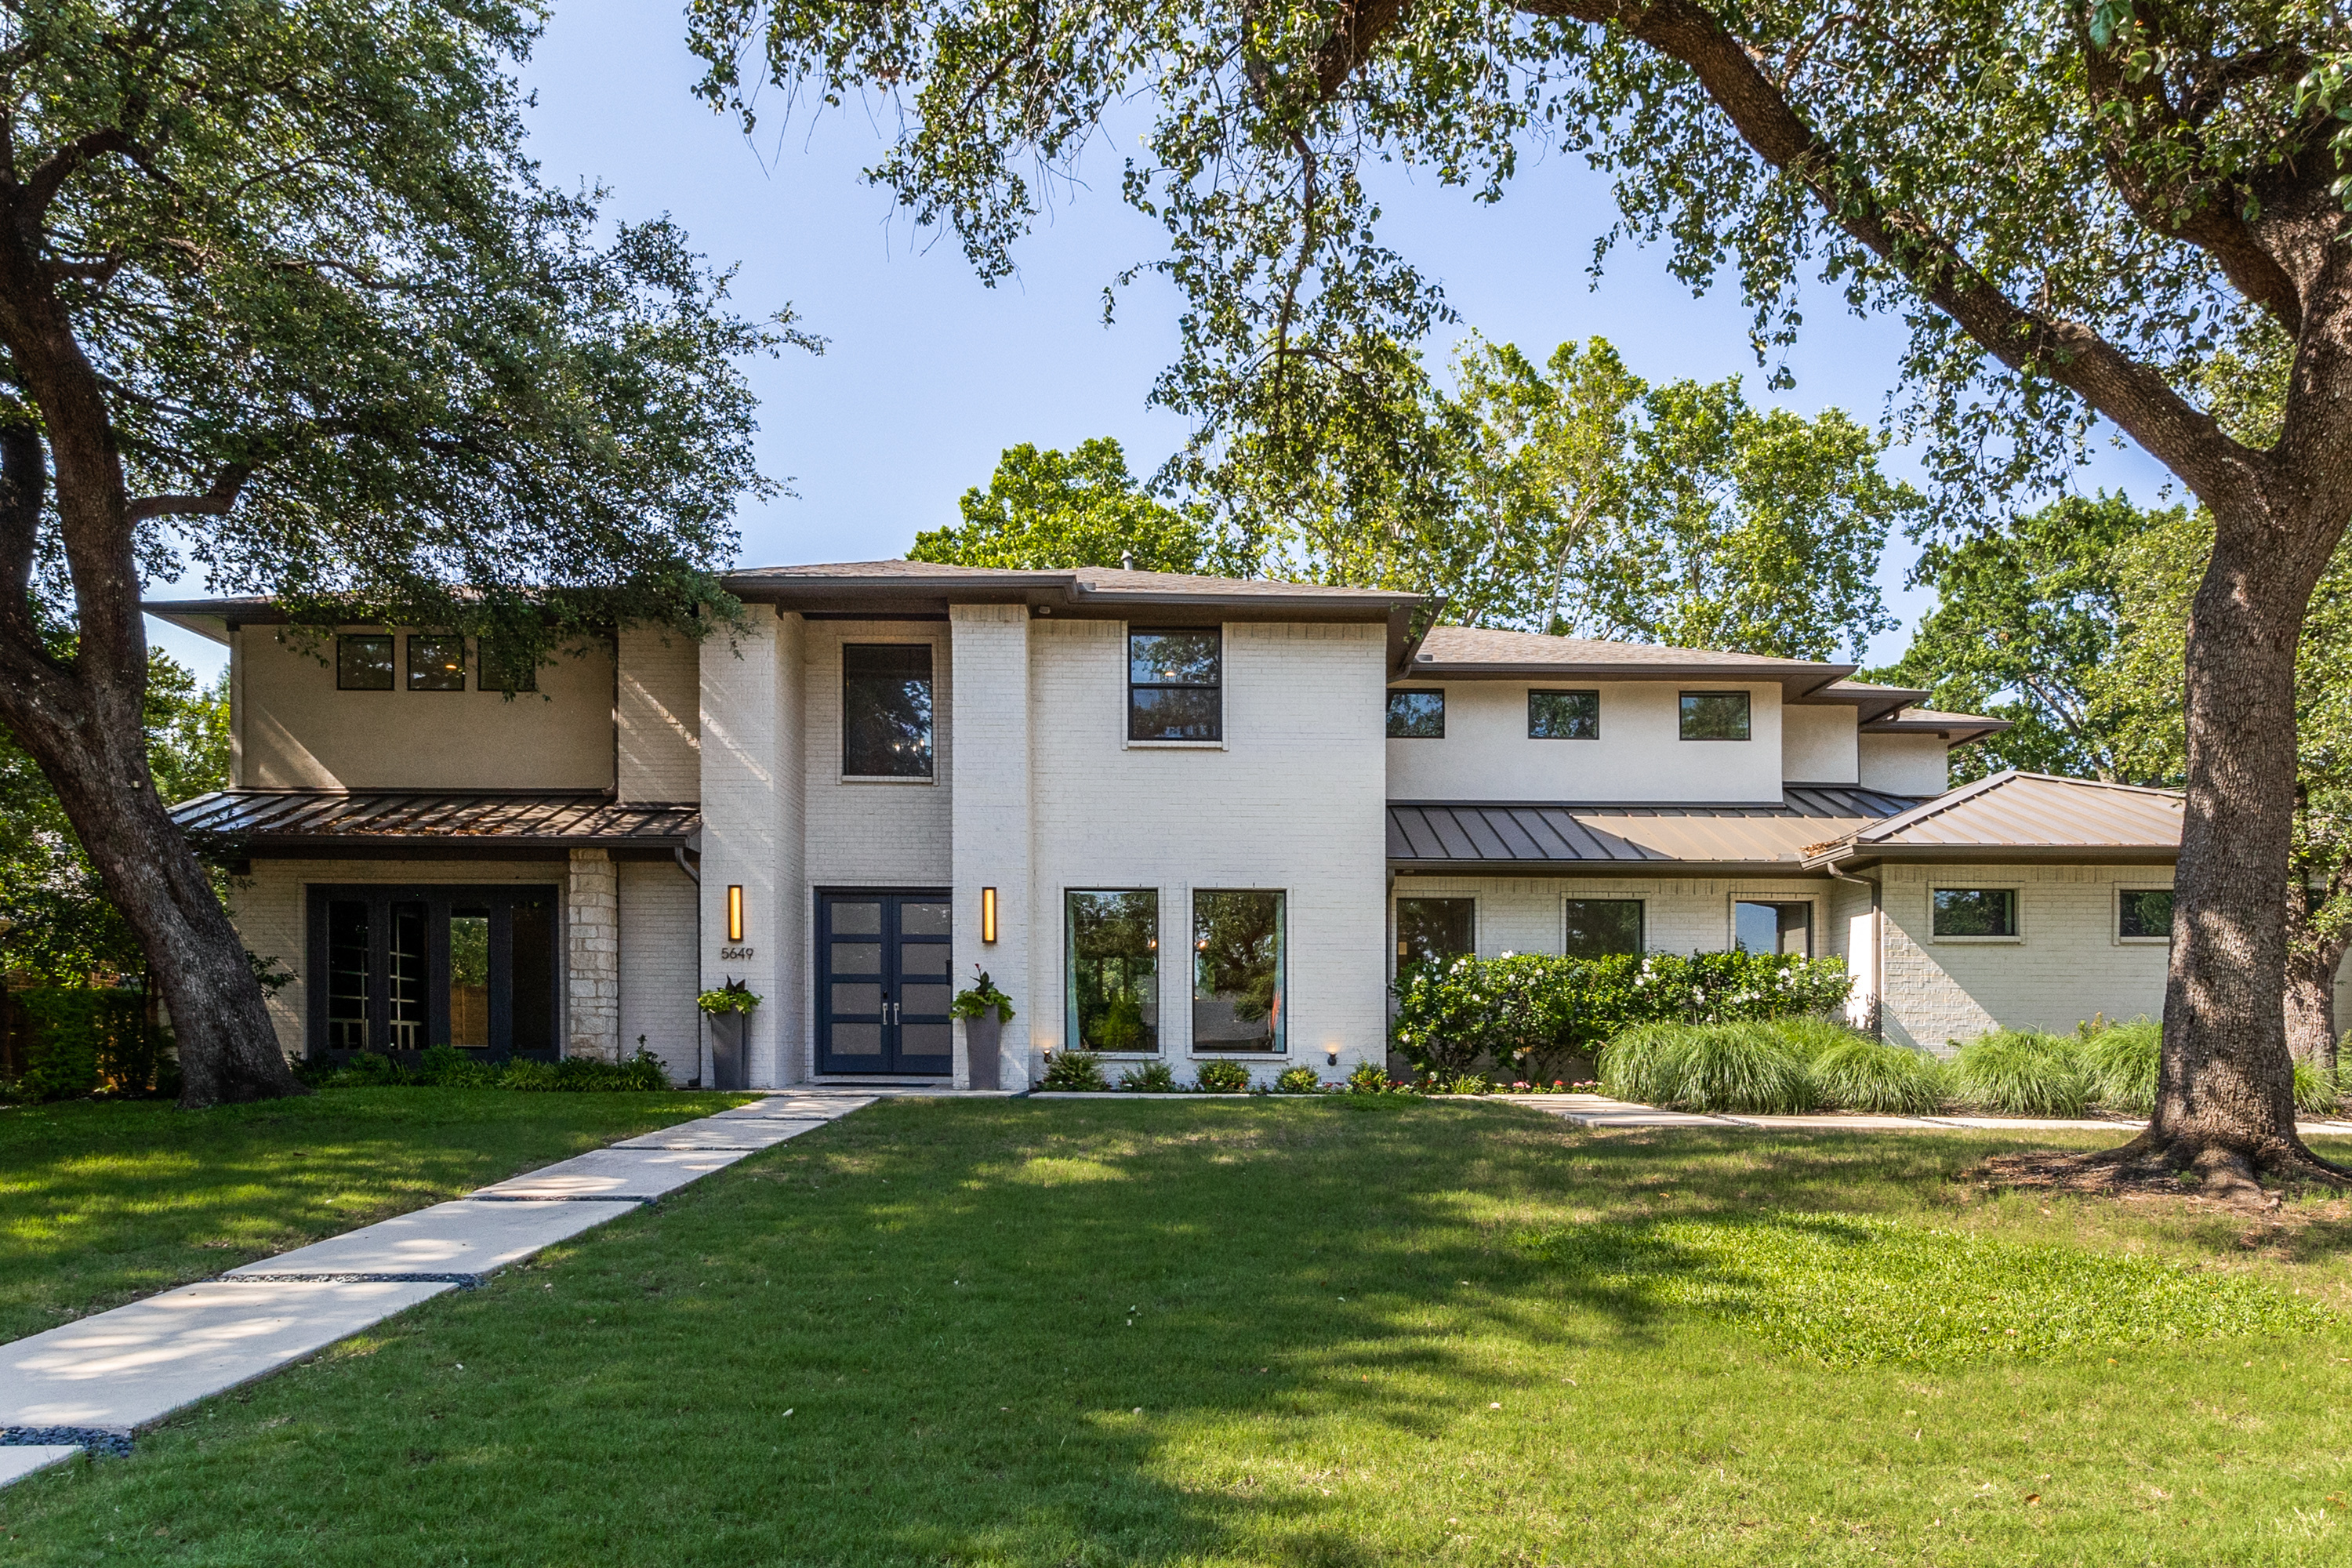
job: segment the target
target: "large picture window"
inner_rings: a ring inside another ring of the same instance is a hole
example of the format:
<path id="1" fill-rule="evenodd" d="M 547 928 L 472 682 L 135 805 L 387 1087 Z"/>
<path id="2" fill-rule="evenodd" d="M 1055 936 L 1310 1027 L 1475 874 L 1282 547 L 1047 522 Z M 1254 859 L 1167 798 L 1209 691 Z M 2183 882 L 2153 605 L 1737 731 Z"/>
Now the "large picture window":
<path id="1" fill-rule="evenodd" d="M 1202 890 L 1193 893 L 1194 976 L 1192 1011 L 1192 1048 L 1196 1053 L 1279 1052 L 1284 1048 L 1284 895 L 1277 890 Z"/>
<path id="2" fill-rule="evenodd" d="M 1749 693 L 1735 691 L 1731 692 L 1682 692 L 1679 700 L 1680 738 L 1685 741 L 1748 741 L 1751 738 Z"/>
<path id="3" fill-rule="evenodd" d="M 1643 904 L 1641 900 L 1573 898 L 1564 900 L 1563 953 L 1573 958 L 1591 959 L 1619 954 L 1637 954 L 1644 951 Z"/>
<path id="4" fill-rule="evenodd" d="M 1811 957 L 1811 904 L 1808 901 L 1779 902 L 1738 900 L 1734 903 L 1734 949 L 1740 952 Z"/>
<path id="5" fill-rule="evenodd" d="M 446 1043 L 496 1059 L 522 1056 L 552 1060 L 557 1053 L 556 889 L 550 887 L 313 886 L 310 890 L 310 1055 L 336 1058 L 356 1051 L 410 1052 Z"/>
<path id="6" fill-rule="evenodd" d="M 1158 630 L 1137 628 L 1129 632 L 1129 738 L 1132 741 L 1216 742 L 1222 739 L 1222 679 L 1221 632 L 1215 628 Z"/>
<path id="7" fill-rule="evenodd" d="M 1391 690 L 1388 695 L 1386 734 L 1389 738 L 1441 739 L 1444 737 L 1445 694 L 1443 689 Z"/>
<path id="8" fill-rule="evenodd" d="M 1067 1036 L 1076 1048 L 1093 1051 L 1156 1053 L 1160 1050 L 1158 964 L 1159 927 L 1157 893 L 1151 890 L 1073 890 L 1066 893 Z"/>
<path id="9" fill-rule="evenodd" d="M 843 775 L 864 778 L 930 778 L 933 774 L 932 647 L 929 645 L 843 645 Z"/>
<path id="10" fill-rule="evenodd" d="M 1532 739 L 1560 739 L 1580 740 L 1599 738 L 1599 692 L 1595 690 L 1529 689 L 1528 735 Z"/>
<path id="11" fill-rule="evenodd" d="M 1400 898 L 1396 900 L 1397 972 L 1401 978 L 1413 969 L 1442 963 L 1475 952 L 1475 900 L 1465 898 Z"/>
<path id="12" fill-rule="evenodd" d="M 1992 938 L 2013 939 L 2019 935 L 2017 893 L 2015 889 L 1937 888 L 1931 891 L 1932 931 L 1937 938 Z"/>

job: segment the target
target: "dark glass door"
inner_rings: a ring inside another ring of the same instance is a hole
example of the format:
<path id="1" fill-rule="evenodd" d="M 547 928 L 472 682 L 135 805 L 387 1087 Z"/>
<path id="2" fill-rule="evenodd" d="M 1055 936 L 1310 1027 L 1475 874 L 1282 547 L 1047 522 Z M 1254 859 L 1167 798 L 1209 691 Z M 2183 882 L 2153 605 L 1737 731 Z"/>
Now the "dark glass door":
<path id="1" fill-rule="evenodd" d="M 816 935 L 818 1071 L 828 1073 L 946 1077 L 952 1071 L 950 901 L 944 892 L 847 891 L 820 893 Z"/>
<path id="2" fill-rule="evenodd" d="M 310 886 L 309 972 L 320 980 L 310 987 L 310 1055 L 337 1062 L 358 1051 L 412 1053 L 444 1043 L 493 1061 L 519 1056 L 553 1061 L 558 1045 L 556 889 L 527 886 L 426 887 L 381 885 Z"/>

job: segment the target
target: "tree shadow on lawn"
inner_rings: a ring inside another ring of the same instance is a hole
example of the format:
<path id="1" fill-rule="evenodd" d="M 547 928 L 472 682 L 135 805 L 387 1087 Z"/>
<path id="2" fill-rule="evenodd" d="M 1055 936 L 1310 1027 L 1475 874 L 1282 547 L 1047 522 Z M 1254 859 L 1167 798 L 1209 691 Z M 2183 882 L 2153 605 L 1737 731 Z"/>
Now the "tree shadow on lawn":
<path id="1" fill-rule="evenodd" d="M 1211 1560 L 1333 1564 L 1426 1560 L 1446 1551 L 1454 1519 L 1431 1500 L 1461 1462 L 1516 1475 L 1563 1465 L 1562 1372 L 1593 1356 L 1624 1355 L 1660 1380 L 1723 1373 L 1722 1315 L 1660 1288 L 1677 1281 L 1753 1292 L 1752 1265 L 1672 1226 L 1788 1229 L 1790 1209 L 1916 1215 L 1965 1153 L 1916 1141 L 1760 1143 L 1747 1132 L 1646 1143 L 1579 1136 L 1549 1118 L 1496 1108 L 1280 1101 L 1241 1104 L 886 1103 L 752 1160 L 467 1295 L 441 1299 L 356 1346 L 184 1418 L 81 1486 L 42 1489 L 11 1528 L 67 1555 L 106 1536 L 158 1557 L 329 1564 L 469 1553 L 475 1561 L 1162 1563 Z M 1563 1262 L 1557 1237 L 1601 1233 L 1618 1254 Z M 1418 1496 L 1402 1478 L 1443 1465 Z"/>

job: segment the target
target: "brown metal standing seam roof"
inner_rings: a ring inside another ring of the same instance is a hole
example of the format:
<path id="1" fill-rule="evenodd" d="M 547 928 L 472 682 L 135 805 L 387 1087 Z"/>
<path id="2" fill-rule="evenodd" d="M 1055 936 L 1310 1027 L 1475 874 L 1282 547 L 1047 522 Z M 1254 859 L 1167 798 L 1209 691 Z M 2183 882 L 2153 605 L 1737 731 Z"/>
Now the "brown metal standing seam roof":
<path id="1" fill-rule="evenodd" d="M 191 839 L 259 847 L 327 842 L 389 842 L 462 839 L 495 841 L 509 845 L 583 846 L 635 844 L 656 848 L 688 843 L 700 828 L 698 807 L 689 804 L 649 803 L 616 804 L 600 794 L 490 795 L 447 792 L 363 791 L 343 793 L 234 790 L 207 794 L 172 808 L 173 818 Z"/>
<path id="2" fill-rule="evenodd" d="M 1387 858 L 1401 868 L 1461 868 L 1543 865 L 1677 864 L 1797 866 L 1808 849 L 1854 827 L 1913 808 L 1916 800 L 1850 785 L 1792 785 L 1780 805 L 1732 806 L 1671 805 L 1492 804 L 1391 802 L 1387 812 Z"/>
<path id="3" fill-rule="evenodd" d="M 1932 858 L 1947 852 L 1979 858 L 2007 854 L 2113 856 L 2162 859 L 2178 853 L 2184 800 L 2179 792 L 2010 771 L 1962 786 L 1901 814 L 1856 831 L 1837 843 L 1821 845 L 1810 860 L 1816 865 L 1850 858 Z"/>

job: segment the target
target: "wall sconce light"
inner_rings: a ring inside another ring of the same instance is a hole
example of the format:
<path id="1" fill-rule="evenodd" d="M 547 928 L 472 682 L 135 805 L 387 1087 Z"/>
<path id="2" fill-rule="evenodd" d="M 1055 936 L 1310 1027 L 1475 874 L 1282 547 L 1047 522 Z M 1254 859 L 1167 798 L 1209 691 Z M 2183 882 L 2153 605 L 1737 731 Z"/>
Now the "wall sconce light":
<path id="1" fill-rule="evenodd" d="M 997 928 L 997 912 L 998 909 L 997 888 L 985 886 L 981 892 L 981 941 L 985 944 L 992 944 L 998 940 Z"/>
<path id="2" fill-rule="evenodd" d="M 730 885 L 727 889 L 727 910 L 726 914 L 727 940 L 731 943 L 740 943 L 744 938 L 744 919 L 743 890 L 741 885 Z"/>
<path id="3" fill-rule="evenodd" d="M 1339 1059 L 1339 1048 L 1335 1046 L 1327 1047 L 1327 1064 L 1335 1068 Z"/>

